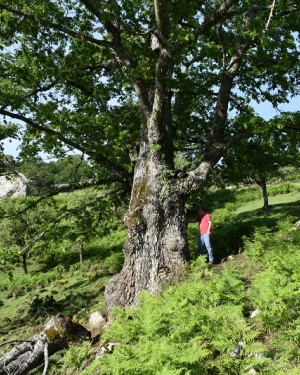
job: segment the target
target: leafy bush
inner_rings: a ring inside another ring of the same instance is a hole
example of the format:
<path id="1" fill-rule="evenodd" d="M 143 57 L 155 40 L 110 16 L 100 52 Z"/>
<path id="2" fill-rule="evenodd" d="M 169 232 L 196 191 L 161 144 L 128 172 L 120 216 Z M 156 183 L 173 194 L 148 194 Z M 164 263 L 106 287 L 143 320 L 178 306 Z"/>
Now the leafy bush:
<path id="1" fill-rule="evenodd" d="M 70 345 L 64 356 L 61 361 L 62 365 L 62 369 L 65 375 L 72 375 L 76 371 L 82 369 L 92 357 L 93 353 L 93 349 L 91 347 L 91 342 L 85 341 L 80 345 Z"/>
<path id="2" fill-rule="evenodd" d="M 281 194 L 286 194 L 294 191 L 298 191 L 300 190 L 299 187 L 289 183 L 281 183 L 283 184 L 269 186 L 268 188 L 268 192 L 269 196 L 275 196 Z"/>
<path id="3" fill-rule="evenodd" d="M 114 253 L 105 259 L 103 263 L 104 267 L 107 267 L 109 273 L 111 274 L 115 274 L 121 271 L 124 261 L 124 257 L 123 253 Z"/>
<path id="4" fill-rule="evenodd" d="M 284 167 L 281 169 L 281 173 L 285 181 L 295 182 L 300 180 L 299 168 L 291 166 L 292 167 Z"/>

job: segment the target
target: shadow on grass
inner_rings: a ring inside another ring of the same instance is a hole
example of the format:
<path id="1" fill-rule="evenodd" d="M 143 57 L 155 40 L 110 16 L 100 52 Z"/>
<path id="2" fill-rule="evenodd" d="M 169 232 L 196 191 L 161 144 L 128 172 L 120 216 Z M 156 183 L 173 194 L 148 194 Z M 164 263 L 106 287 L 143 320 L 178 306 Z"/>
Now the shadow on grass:
<path id="1" fill-rule="evenodd" d="M 110 244 L 105 244 L 105 246 L 101 245 L 93 244 L 88 244 L 84 247 L 83 254 L 83 261 L 86 262 L 96 263 L 100 262 L 104 260 L 108 257 L 116 253 L 121 253 L 122 251 L 123 244 L 121 245 L 119 244 L 115 245 L 112 243 Z M 60 265 L 68 269 L 72 265 L 79 263 L 80 259 L 79 258 L 79 250 L 77 251 L 72 249 L 67 253 L 62 253 L 54 257 L 49 258 L 40 271 L 48 271 L 57 266 Z"/>
<path id="2" fill-rule="evenodd" d="M 214 223 L 214 231 L 211 239 L 216 262 L 218 263 L 230 255 L 236 254 L 242 251 L 244 242 L 243 237 L 252 235 L 256 229 L 264 226 L 275 230 L 277 221 L 288 216 L 293 216 L 296 218 L 300 218 L 300 201 L 278 204 L 271 205 L 268 213 L 264 215 L 260 209 L 243 212 L 235 216 L 234 213 L 229 222 L 223 223 Z M 198 228 L 189 229 L 189 237 L 191 258 L 194 259 L 198 256 L 197 242 L 198 244 Z"/>
<path id="3" fill-rule="evenodd" d="M 65 286 L 61 289 L 59 294 L 54 293 L 53 291 L 43 296 L 36 296 L 30 304 L 26 317 L 26 321 L 31 320 L 36 321 L 45 319 L 45 316 L 52 316 L 58 313 L 62 313 L 70 317 L 79 312 L 79 310 L 88 308 L 92 303 L 99 301 L 103 295 L 106 284 L 109 278 L 103 277 L 96 281 L 94 280 L 90 280 L 80 281 L 67 287 Z"/>
<path id="4" fill-rule="evenodd" d="M 300 201 L 295 201 L 297 202 L 292 202 L 276 204 L 270 205 L 270 209 L 267 215 L 263 215 L 261 211 L 262 210 L 251 210 L 243 212 L 237 215 L 236 218 L 238 220 L 247 220 L 247 219 L 260 216 L 267 220 L 271 220 L 275 219 L 276 221 L 282 217 L 287 216 L 295 216 L 300 217 Z"/>

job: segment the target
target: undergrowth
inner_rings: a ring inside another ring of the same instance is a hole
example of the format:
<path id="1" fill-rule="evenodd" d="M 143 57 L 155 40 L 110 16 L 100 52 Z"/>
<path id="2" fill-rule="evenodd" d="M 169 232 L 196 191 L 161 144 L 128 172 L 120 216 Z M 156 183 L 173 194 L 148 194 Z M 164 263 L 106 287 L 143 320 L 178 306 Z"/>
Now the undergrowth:
<path id="1" fill-rule="evenodd" d="M 221 261 L 231 254 L 242 253 L 219 265 L 212 267 L 207 265 L 202 257 L 197 258 L 198 224 L 191 224 L 188 229 L 191 254 L 194 260 L 185 280 L 181 280 L 170 286 L 158 297 L 143 292 L 138 306 L 129 310 L 115 309 L 115 321 L 102 338 L 103 342 L 119 342 L 114 353 L 91 363 L 97 348 L 71 346 L 63 358 L 61 352 L 50 358 L 49 374 L 101 374 L 107 375 L 164 374 L 227 374 L 250 374 L 253 369 L 263 374 L 300 374 L 300 305 L 300 257 L 298 253 L 300 245 L 300 232 L 295 232 L 291 229 L 296 217 L 277 222 L 279 217 L 285 217 L 289 214 L 300 215 L 300 206 L 296 201 L 272 206 L 269 215 L 263 215 L 259 209 L 240 214 L 236 214 L 237 207 L 261 194 L 258 188 L 234 191 L 211 191 L 211 201 L 215 201 L 212 216 L 214 225 L 212 239 L 217 261 Z M 111 223 L 104 235 L 93 238 L 85 244 L 83 265 L 79 263 L 78 248 L 59 246 L 47 257 L 42 253 L 28 260 L 29 274 L 24 276 L 16 264 L 0 276 L 1 333 L 0 340 L 29 337 L 37 327 L 59 312 L 87 326 L 91 311 L 99 310 L 105 314 L 104 289 L 109 278 L 121 269 L 123 261 L 122 247 L 126 238 L 126 232 L 119 224 Z M 274 194 L 282 193 L 282 189 L 294 191 L 299 188 L 289 183 L 288 187 L 274 187 Z M 258 312 L 255 318 L 249 318 L 253 310 Z M 33 373 L 42 374 L 43 367 Z"/>
<path id="2" fill-rule="evenodd" d="M 175 286 L 168 287 L 160 296 L 156 297 L 147 292 L 141 293 L 139 305 L 130 309 L 114 309 L 114 322 L 101 338 L 103 342 L 119 342 L 113 353 L 95 361 L 91 367 L 81 374 L 87 375 L 98 374 L 104 375 L 183 374 L 195 375 L 204 374 L 249 374 L 255 370 L 263 374 L 300 374 L 300 368 L 300 232 L 293 232 L 292 225 L 296 218 L 288 218 L 279 222 L 276 233 L 272 233 L 266 228 L 257 229 L 253 236 L 245 240 L 245 252 L 220 266 L 211 268 L 201 256 L 191 264 L 191 270 L 185 281 Z M 250 314 L 256 312 L 255 317 Z"/>

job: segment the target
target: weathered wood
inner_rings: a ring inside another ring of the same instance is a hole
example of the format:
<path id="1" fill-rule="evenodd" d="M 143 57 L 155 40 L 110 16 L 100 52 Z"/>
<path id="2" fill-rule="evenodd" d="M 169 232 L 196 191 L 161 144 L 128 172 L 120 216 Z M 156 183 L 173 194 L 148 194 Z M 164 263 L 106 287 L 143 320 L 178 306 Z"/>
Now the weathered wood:
<path id="1" fill-rule="evenodd" d="M 42 330 L 34 335 L 29 339 L 19 344 L 3 356 L 0 360 L 0 375 L 21 375 L 26 374 L 31 370 L 46 362 L 45 369 L 48 365 L 48 357 L 60 350 L 67 348 L 70 343 L 85 340 L 89 340 L 91 336 L 90 332 L 81 325 L 73 322 L 68 318 L 61 315 L 57 315 L 46 323 Z"/>

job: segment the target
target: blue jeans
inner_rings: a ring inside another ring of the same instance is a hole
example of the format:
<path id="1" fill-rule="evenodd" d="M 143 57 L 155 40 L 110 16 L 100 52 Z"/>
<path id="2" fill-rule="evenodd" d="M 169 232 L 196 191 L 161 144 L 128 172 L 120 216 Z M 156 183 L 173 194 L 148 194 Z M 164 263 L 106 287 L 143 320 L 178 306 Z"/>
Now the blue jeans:
<path id="1" fill-rule="evenodd" d="M 213 253 L 212 247 L 210 241 L 210 236 L 206 234 L 201 234 L 199 237 L 199 251 L 200 255 L 205 255 L 204 250 L 204 244 L 206 248 L 208 253 L 209 258 L 209 262 L 214 262 Z"/>

